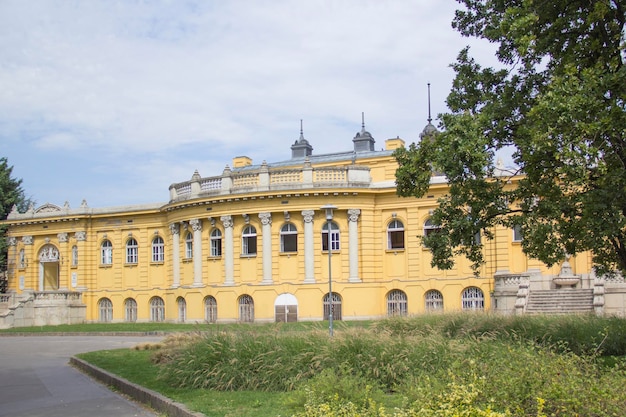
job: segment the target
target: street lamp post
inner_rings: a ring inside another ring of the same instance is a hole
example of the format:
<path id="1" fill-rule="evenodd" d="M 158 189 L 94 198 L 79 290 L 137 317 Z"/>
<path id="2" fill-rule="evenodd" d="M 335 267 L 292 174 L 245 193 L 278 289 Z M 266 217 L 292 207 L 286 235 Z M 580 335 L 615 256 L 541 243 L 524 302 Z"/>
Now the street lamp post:
<path id="1" fill-rule="evenodd" d="M 338 207 L 328 204 L 321 207 L 321 209 L 325 210 L 326 215 L 327 227 L 327 237 L 328 259 L 328 268 L 329 296 L 329 334 L 332 338 L 333 334 L 333 304 L 332 281 L 332 269 L 331 265 L 332 253 L 331 222 L 333 218 L 333 210 Z"/>

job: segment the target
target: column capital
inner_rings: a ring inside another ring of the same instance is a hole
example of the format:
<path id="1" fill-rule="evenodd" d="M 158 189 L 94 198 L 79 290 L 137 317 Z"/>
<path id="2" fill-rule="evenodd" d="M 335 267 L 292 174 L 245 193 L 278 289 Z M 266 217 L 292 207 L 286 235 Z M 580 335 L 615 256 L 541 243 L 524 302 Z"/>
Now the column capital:
<path id="1" fill-rule="evenodd" d="M 360 209 L 348 209 L 347 212 L 348 216 L 348 220 L 351 222 L 357 222 L 361 211 Z"/>
<path id="2" fill-rule="evenodd" d="M 68 233 L 64 232 L 62 233 L 57 234 L 58 241 L 61 243 L 67 243 L 68 241 Z"/>
<path id="3" fill-rule="evenodd" d="M 11 237 L 7 237 L 6 241 L 7 241 L 8 246 L 16 246 L 17 244 L 17 238 L 15 237 L 9 236 Z"/>
<path id="4" fill-rule="evenodd" d="M 24 244 L 25 245 L 33 245 L 33 236 L 31 235 L 27 235 L 22 237 L 22 241 Z"/>
<path id="5" fill-rule="evenodd" d="M 233 226 L 233 220 L 231 215 L 225 215 L 227 216 L 222 216 L 221 215 L 220 220 L 225 228 L 232 228 Z"/>
<path id="6" fill-rule="evenodd" d="M 315 211 L 313 210 L 303 210 L 301 213 L 303 217 L 305 223 L 312 223 L 313 221 L 313 217 L 315 213 Z"/>
<path id="7" fill-rule="evenodd" d="M 178 235 L 180 232 L 180 227 L 179 223 L 173 223 L 169 225 L 170 233 L 173 235 Z"/>
<path id="8" fill-rule="evenodd" d="M 79 241 L 86 241 L 86 231 L 76 231 L 74 235 L 76 240 Z"/>
<path id="9" fill-rule="evenodd" d="M 191 226 L 193 231 L 202 231 L 202 221 L 199 219 L 190 219 L 189 223 Z"/>
<path id="10" fill-rule="evenodd" d="M 264 213 L 259 213 L 258 217 L 260 218 L 262 225 L 266 226 L 267 225 L 271 225 L 272 221 L 271 213 L 267 212 L 262 212 Z"/>

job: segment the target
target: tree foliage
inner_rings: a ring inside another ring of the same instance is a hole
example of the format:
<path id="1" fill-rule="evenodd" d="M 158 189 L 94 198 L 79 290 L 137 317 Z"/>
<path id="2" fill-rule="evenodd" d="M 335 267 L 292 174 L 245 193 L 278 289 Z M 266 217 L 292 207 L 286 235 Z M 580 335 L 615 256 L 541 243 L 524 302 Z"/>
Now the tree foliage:
<path id="1" fill-rule="evenodd" d="M 13 178 L 12 173 L 13 167 L 8 165 L 8 161 L 6 157 L 0 157 L 0 219 L 6 219 L 14 205 L 23 213 L 31 202 L 25 195 L 21 185 L 23 180 Z M 7 245 L 5 236 L 6 232 L 6 226 L 0 226 L 0 271 L 4 270 L 6 265 Z"/>
<path id="2" fill-rule="evenodd" d="M 447 102 L 449 113 L 440 115 L 442 132 L 427 140 L 396 152 L 398 193 L 403 196 L 423 196 L 427 190 L 431 173 L 438 170 L 447 176 L 450 188 L 432 217 L 442 229 L 423 240 L 433 251 L 433 264 L 441 268 L 451 268 L 453 255 L 465 254 L 477 268 L 483 261 L 481 243 L 473 238 L 479 231 L 489 240 L 496 226 L 522 227 L 524 252 L 550 265 L 560 262 L 565 255 L 591 251 L 594 263 L 601 272 L 626 269 L 626 0 L 509 0 L 457 0 L 466 7 L 456 12 L 452 26 L 465 36 L 488 40 L 497 46 L 498 68 L 482 67 L 470 54 L 469 48 L 463 49 L 452 66 L 456 74 Z M 515 171 L 508 172 L 497 169 L 496 154 L 507 150 L 512 153 Z M 510 180 L 520 174 L 516 187 L 510 186 Z"/>

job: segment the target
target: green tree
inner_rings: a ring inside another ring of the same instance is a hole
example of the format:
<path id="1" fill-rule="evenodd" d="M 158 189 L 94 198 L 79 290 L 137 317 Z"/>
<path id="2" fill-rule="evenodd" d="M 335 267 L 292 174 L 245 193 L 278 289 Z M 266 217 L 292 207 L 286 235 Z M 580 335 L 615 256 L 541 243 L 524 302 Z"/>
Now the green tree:
<path id="1" fill-rule="evenodd" d="M 427 192 L 431 173 L 438 170 L 447 176 L 450 188 L 432 217 L 442 228 L 423 239 L 433 252 L 433 265 L 443 269 L 452 268 L 453 255 L 466 255 L 477 269 L 484 261 L 481 243 L 473 237 L 479 232 L 491 240 L 495 226 L 522 227 L 524 252 L 552 266 L 566 255 L 590 251 L 600 272 L 619 270 L 626 272 L 626 26 L 626 0 L 457 0 L 466 7 L 456 12 L 452 26 L 463 35 L 487 40 L 496 45 L 499 68 L 483 67 L 471 57 L 469 48 L 463 49 L 452 66 L 456 74 L 447 102 L 449 113 L 440 115 L 442 132 L 396 152 L 399 168 L 396 173 L 399 195 L 421 197 Z M 500 171 L 496 160 L 498 153 L 512 152 L 514 172 Z M 516 188 L 509 187 L 510 178 L 522 174 Z"/>
<path id="2" fill-rule="evenodd" d="M 23 180 L 13 178 L 12 173 L 13 167 L 8 165 L 8 161 L 6 157 L 0 157 L 0 219 L 6 219 L 13 207 L 16 206 L 20 212 L 24 212 L 31 203 L 30 199 L 26 197 L 21 185 Z M 7 252 L 6 231 L 6 226 L 2 225 L 0 228 L 0 272 L 6 269 Z"/>

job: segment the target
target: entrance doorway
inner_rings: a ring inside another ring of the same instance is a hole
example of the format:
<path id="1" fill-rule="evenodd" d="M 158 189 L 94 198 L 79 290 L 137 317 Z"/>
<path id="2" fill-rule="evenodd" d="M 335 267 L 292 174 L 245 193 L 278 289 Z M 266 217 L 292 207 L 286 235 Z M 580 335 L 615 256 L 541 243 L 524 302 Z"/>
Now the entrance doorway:
<path id="1" fill-rule="evenodd" d="M 41 248 L 38 257 L 40 266 L 39 269 L 39 291 L 55 291 L 59 289 L 59 251 L 54 245 L 48 244 Z"/>

